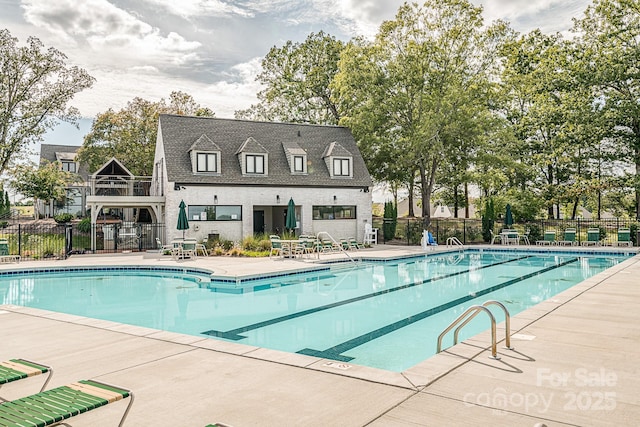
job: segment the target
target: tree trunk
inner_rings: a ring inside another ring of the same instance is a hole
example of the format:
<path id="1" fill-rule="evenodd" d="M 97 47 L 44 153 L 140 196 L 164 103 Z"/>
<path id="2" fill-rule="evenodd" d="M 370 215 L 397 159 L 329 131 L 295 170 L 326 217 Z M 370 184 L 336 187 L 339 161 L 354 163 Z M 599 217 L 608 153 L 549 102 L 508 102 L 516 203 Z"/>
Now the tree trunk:
<path id="1" fill-rule="evenodd" d="M 458 208 L 459 210 L 458 201 L 458 185 L 455 185 L 454 190 L 454 218 L 458 218 Z"/>
<path id="2" fill-rule="evenodd" d="M 548 174 L 548 181 L 547 181 L 550 187 L 550 193 L 552 193 L 553 179 L 553 167 L 549 164 L 547 168 Z M 548 214 L 550 219 L 555 219 L 554 204 L 552 199 L 551 203 L 548 207 Z"/>
<path id="3" fill-rule="evenodd" d="M 579 199 L 577 196 L 576 198 L 573 205 L 571 219 L 574 220 L 576 219 L 577 212 L 577 208 L 579 203 Z"/>
<path id="4" fill-rule="evenodd" d="M 437 161 L 434 157 L 429 165 L 420 164 L 421 189 L 421 193 L 423 205 L 422 206 L 422 211 L 424 227 L 427 228 L 430 224 L 430 199 L 435 181 L 435 172 L 437 168 Z M 427 171 L 427 166 L 430 168 Z"/>
<path id="5" fill-rule="evenodd" d="M 409 188 L 408 201 L 409 205 L 408 210 L 408 216 L 411 217 L 415 217 L 414 206 L 414 194 L 413 196 L 414 189 L 414 185 L 413 178 L 409 184 Z"/>
<path id="6" fill-rule="evenodd" d="M 468 182 L 465 182 L 464 186 L 465 208 L 465 218 L 469 218 L 469 195 Z"/>

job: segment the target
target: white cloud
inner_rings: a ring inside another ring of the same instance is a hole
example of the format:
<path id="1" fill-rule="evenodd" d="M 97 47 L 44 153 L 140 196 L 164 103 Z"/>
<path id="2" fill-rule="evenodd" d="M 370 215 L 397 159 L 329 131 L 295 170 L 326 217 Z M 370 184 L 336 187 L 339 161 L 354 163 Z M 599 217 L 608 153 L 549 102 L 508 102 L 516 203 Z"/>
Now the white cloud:
<path id="1" fill-rule="evenodd" d="M 165 10 L 171 14 L 187 19 L 206 16 L 213 17 L 231 16 L 235 15 L 247 17 L 252 16 L 251 12 L 243 8 L 232 5 L 228 3 L 217 0 L 182 0 L 178 1 L 172 0 L 143 0 L 147 3 Z"/>
<path id="2" fill-rule="evenodd" d="M 74 0 L 24 0 L 23 5 L 25 20 L 34 26 L 46 29 L 65 42 L 69 49 L 77 49 L 83 52 L 77 56 L 86 56 L 89 62 L 107 64 L 119 64 L 115 66 L 129 66 L 145 60 L 163 62 L 170 64 L 180 64 L 191 57 L 201 44 L 197 41 L 188 41 L 175 32 L 170 32 L 166 35 L 162 35 L 159 30 L 105 0 L 84 0 L 79 2 Z"/>

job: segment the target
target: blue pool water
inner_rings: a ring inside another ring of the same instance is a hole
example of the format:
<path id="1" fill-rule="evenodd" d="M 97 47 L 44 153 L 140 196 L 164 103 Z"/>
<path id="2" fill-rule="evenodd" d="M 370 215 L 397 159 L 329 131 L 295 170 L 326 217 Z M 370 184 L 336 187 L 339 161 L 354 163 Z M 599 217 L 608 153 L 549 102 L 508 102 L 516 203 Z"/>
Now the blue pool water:
<path id="1" fill-rule="evenodd" d="M 311 355 L 400 372 L 435 354 L 437 337 L 446 326 L 470 306 L 492 300 L 502 301 L 513 315 L 546 299 L 626 259 L 622 256 L 597 257 L 574 254 L 554 254 L 469 251 L 375 263 L 363 263 L 354 268 L 346 265 L 326 267 L 304 274 L 285 275 L 237 283 L 211 282 L 208 275 L 194 271 L 183 273 L 128 269 L 113 271 L 88 271 L 0 274 L 0 299 L 1 303 L 32 307 L 274 349 Z M 487 317 L 479 316 L 462 331 L 461 340 L 488 328 Z M 496 320 L 503 321 L 505 316 L 495 309 Z"/>

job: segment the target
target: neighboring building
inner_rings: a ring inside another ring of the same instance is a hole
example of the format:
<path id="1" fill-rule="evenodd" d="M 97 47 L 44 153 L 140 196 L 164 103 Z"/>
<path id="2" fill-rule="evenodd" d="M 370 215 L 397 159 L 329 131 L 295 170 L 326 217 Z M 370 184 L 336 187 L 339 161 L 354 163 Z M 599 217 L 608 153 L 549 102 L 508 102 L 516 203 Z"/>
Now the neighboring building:
<path id="1" fill-rule="evenodd" d="M 81 217 L 86 214 L 86 198 L 87 194 L 85 181 L 86 182 L 88 178 L 88 169 L 76 161 L 77 151 L 82 147 L 69 145 L 42 144 L 40 152 L 40 166 L 46 162 L 52 163 L 58 162 L 63 170 L 78 174 L 82 181 L 76 185 L 72 185 L 67 188 L 67 194 L 64 201 L 57 201 L 53 200 L 47 201 L 36 200 L 39 205 L 38 212 L 43 213 L 45 217 L 53 217 L 62 213 L 69 213 Z"/>
<path id="2" fill-rule="evenodd" d="M 290 199 L 294 200 L 297 225 L 295 234 L 316 234 L 324 230 L 336 238 L 356 237 L 362 239 L 366 222 L 371 224 L 372 208 L 371 192 L 372 180 L 350 131 L 345 127 L 262 122 L 170 115 L 160 115 L 151 194 L 164 197 L 167 240 L 183 235 L 176 227 L 180 201 L 185 201 L 190 225 L 187 236 L 200 240 L 213 236 L 238 241 L 255 233 L 276 233 L 284 231 L 287 207 Z"/>

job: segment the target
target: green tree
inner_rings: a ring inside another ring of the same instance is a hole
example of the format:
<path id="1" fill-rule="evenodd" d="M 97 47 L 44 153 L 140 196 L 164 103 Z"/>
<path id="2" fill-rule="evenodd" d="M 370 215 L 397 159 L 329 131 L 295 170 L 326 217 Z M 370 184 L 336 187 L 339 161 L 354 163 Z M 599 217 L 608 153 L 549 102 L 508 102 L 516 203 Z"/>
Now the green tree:
<path id="1" fill-rule="evenodd" d="M 289 41 L 282 47 L 273 47 L 261 62 L 262 70 L 255 80 L 266 87 L 256 95 L 260 102 L 246 110 L 236 111 L 235 118 L 270 121 L 297 122 L 304 122 L 316 124 L 337 124 L 340 118 L 340 114 L 332 99 L 330 83 L 337 72 L 340 54 L 344 48 L 344 43 L 321 31 L 316 34 L 312 32 L 302 44 Z"/>
<path id="2" fill-rule="evenodd" d="M 45 202 L 52 200 L 60 201 L 65 199 L 66 195 L 66 189 L 68 185 L 78 182 L 79 176 L 76 174 L 61 170 L 59 162 L 45 163 L 38 167 L 28 164 L 18 164 L 11 172 L 12 178 L 10 184 L 16 191 L 27 197 L 31 197 L 35 200 L 39 200 Z M 37 219 L 39 216 L 39 212 L 37 212 L 37 203 L 34 203 L 34 213 Z"/>
<path id="3" fill-rule="evenodd" d="M 610 125 L 606 130 L 611 138 L 616 139 L 622 148 L 619 158 L 636 168 L 628 181 L 635 194 L 635 217 L 640 220 L 640 75 L 638 71 L 638 52 L 640 52 L 640 6 L 636 0 L 596 0 L 587 8 L 584 18 L 576 22 L 575 28 L 579 36 L 578 41 L 581 49 L 585 54 L 583 79 L 592 86 L 603 103 L 603 109 L 611 119 Z"/>
<path id="4" fill-rule="evenodd" d="M 394 239 L 397 225 L 397 206 L 391 201 L 387 201 L 384 205 L 384 219 L 383 230 L 384 238 L 387 242 Z"/>
<path id="5" fill-rule="evenodd" d="M 483 238 L 485 242 L 490 242 L 492 238 L 492 233 L 496 217 L 495 215 L 494 202 L 492 198 L 488 198 L 485 202 L 485 206 L 484 211 L 482 217 L 482 226 Z"/>
<path id="6" fill-rule="evenodd" d="M 482 9 L 473 7 L 467 0 L 428 1 L 422 6 L 405 3 L 399 10 L 394 20 L 383 23 L 373 44 L 359 39 L 349 44 L 341 56 L 340 70 L 333 82 L 340 111 L 344 114 L 341 123 L 351 128 L 367 161 L 369 153 L 385 152 L 386 162 L 394 164 L 389 170 L 403 175 L 402 179 L 412 179 L 417 172 L 422 201 L 422 213 L 427 227 L 430 220 L 429 203 L 438 172 L 444 163 L 453 161 L 448 156 L 461 141 L 471 141 L 482 127 L 480 123 L 487 117 L 482 112 L 487 110 L 497 68 L 497 47 L 507 31 L 506 25 L 500 22 L 485 28 L 481 15 Z M 385 162 L 382 157 L 377 162 Z"/>
<path id="7" fill-rule="evenodd" d="M 12 37 L 8 30 L 2 29 L 0 33 L 0 173 L 5 171 L 20 158 L 31 144 L 42 140 L 42 135 L 56 124 L 56 118 L 62 120 L 75 123 L 79 116 L 77 109 L 67 106 L 75 94 L 92 86 L 94 79 L 84 70 L 74 66 L 70 67 L 66 66 L 66 55 L 53 48 L 46 48 L 37 38 L 29 37 L 25 46 L 18 46 L 18 39 Z"/>
<path id="8" fill-rule="evenodd" d="M 119 111 L 111 109 L 98 115 L 94 121 L 91 130 L 85 137 L 83 145 L 78 153 L 78 161 L 87 164 L 90 172 L 94 172 L 110 158 L 115 157 L 135 175 L 140 176 L 150 176 L 153 171 L 153 162 L 157 135 L 159 114 L 171 114 L 205 116 L 213 117 L 214 113 L 210 109 L 202 107 L 194 101 L 191 96 L 182 92 L 172 92 L 169 98 L 169 104 L 163 98 L 158 102 L 151 102 L 137 97 L 128 103 L 126 107 Z"/>

